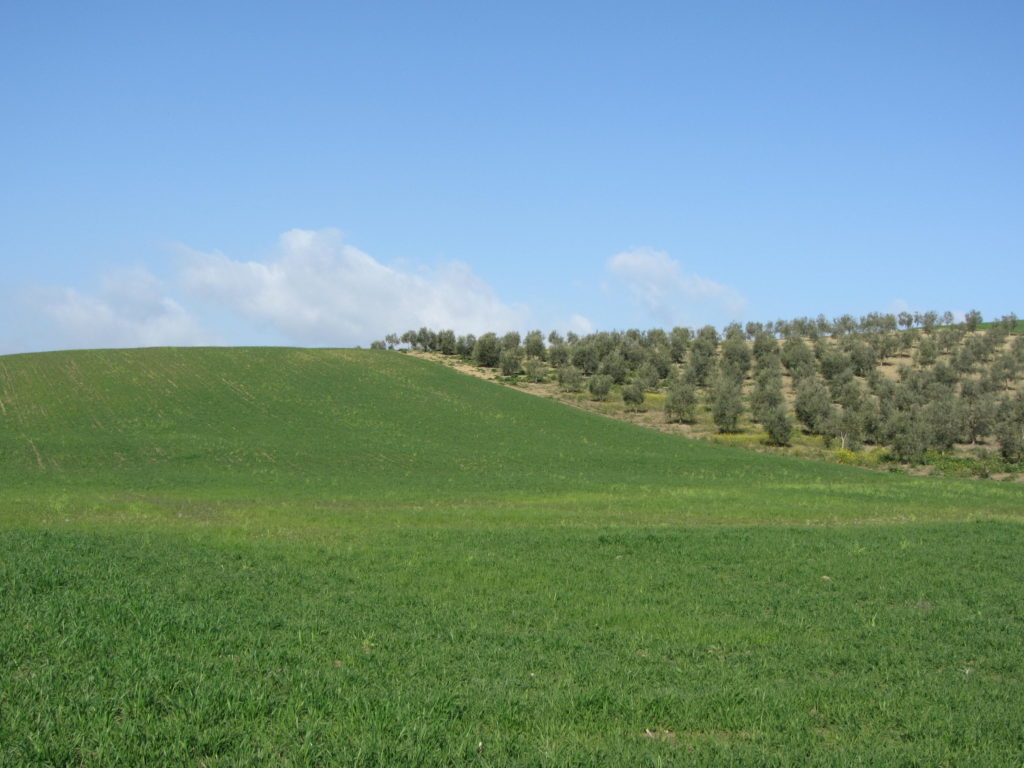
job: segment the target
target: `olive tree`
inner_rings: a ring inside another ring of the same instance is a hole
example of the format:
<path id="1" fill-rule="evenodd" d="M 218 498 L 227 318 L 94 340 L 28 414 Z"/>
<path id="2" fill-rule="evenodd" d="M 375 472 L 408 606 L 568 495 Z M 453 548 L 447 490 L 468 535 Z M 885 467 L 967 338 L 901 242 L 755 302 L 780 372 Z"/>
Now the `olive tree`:
<path id="1" fill-rule="evenodd" d="M 669 334 L 669 348 L 671 356 L 673 362 L 680 363 L 684 361 L 690 342 L 690 332 L 688 328 L 678 327 L 673 328 Z"/>
<path id="2" fill-rule="evenodd" d="M 769 362 L 759 368 L 750 400 L 751 413 L 754 421 L 764 424 L 777 408 L 784 404 L 783 385 L 783 380 L 776 360 L 774 368 Z"/>
<path id="3" fill-rule="evenodd" d="M 521 337 L 519 333 L 515 331 L 510 331 L 503 336 L 501 340 L 501 344 L 503 348 L 519 347 L 521 344 Z"/>
<path id="4" fill-rule="evenodd" d="M 473 360 L 479 367 L 495 367 L 500 363 L 501 347 L 501 342 L 494 332 L 488 332 L 479 337 L 476 341 L 472 353 Z"/>
<path id="5" fill-rule="evenodd" d="M 788 446 L 792 432 L 792 423 L 783 404 L 780 403 L 772 408 L 765 416 L 762 423 L 766 430 L 769 444 L 781 446 Z"/>
<path id="6" fill-rule="evenodd" d="M 570 358 L 573 365 L 579 369 L 585 374 L 590 375 L 596 373 L 600 365 L 601 359 L 600 351 L 596 345 L 589 341 L 582 341 L 573 347 L 570 354 Z"/>
<path id="7" fill-rule="evenodd" d="M 967 331 L 972 332 L 978 330 L 983 319 L 981 312 L 977 310 L 970 310 L 965 314 L 964 323 Z"/>
<path id="8" fill-rule="evenodd" d="M 816 434 L 823 434 L 829 419 L 832 415 L 833 407 L 828 390 L 818 377 L 814 376 L 803 379 L 796 389 L 795 410 L 797 418 L 806 428 L 808 432 Z"/>
<path id="9" fill-rule="evenodd" d="M 472 333 L 467 335 L 459 336 L 456 341 L 456 354 L 463 358 L 468 359 L 472 357 L 477 339 Z"/>
<path id="10" fill-rule="evenodd" d="M 690 355 L 687 369 L 689 378 L 699 386 L 705 386 L 714 369 L 715 357 L 719 341 L 718 333 L 713 326 L 704 326 L 698 333 L 691 346 Z"/>
<path id="11" fill-rule="evenodd" d="M 983 388 L 980 383 L 972 379 L 966 379 L 961 383 L 960 402 L 960 412 L 962 425 L 961 436 L 966 442 L 977 443 L 979 438 L 992 434 L 993 429 L 998 415 L 999 404 L 994 393 Z"/>
<path id="12" fill-rule="evenodd" d="M 416 337 L 416 346 L 425 351 L 436 351 L 437 345 L 437 334 L 426 327 L 421 327 L 418 331 Z"/>
<path id="13" fill-rule="evenodd" d="M 565 392 L 578 392 L 582 389 L 583 383 L 583 377 L 581 372 L 574 365 L 568 364 L 558 368 L 557 377 L 561 390 Z"/>
<path id="14" fill-rule="evenodd" d="M 728 327 L 725 340 L 721 344 L 722 361 L 737 370 L 741 376 L 745 376 L 750 366 L 751 360 L 751 351 L 748 345 L 743 331 L 738 324 L 734 323 Z"/>
<path id="15" fill-rule="evenodd" d="M 524 371 L 528 380 L 535 383 L 542 382 L 545 378 L 547 369 L 544 363 L 538 357 L 528 357 L 523 365 Z"/>
<path id="16" fill-rule="evenodd" d="M 437 332 L 436 337 L 436 348 L 439 353 L 446 355 L 454 355 L 457 350 L 457 339 L 454 330 L 449 329 L 445 329 Z"/>
<path id="17" fill-rule="evenodd" d="M 694 384 L 682 376 L 677 375 L 672 377 L 669 383 L 664 408 L 667 420 L 672 422 L 693 421 L 697 404 L 697 393 Z"/>
<path id="18" fill-rule="evenodd" d="M 855 405 L 845 406 L 838 409 L 833 408 L 826 420 L 823 431 L 827 441 L 838 440 L 842 450 L 855 450 L 860 447 L 864 439 L 866 424 L 866 409 L 859 404 Z"/>
<path id="19" fill-rule="evenodd" d="M 659 372 L 651 362 L 646 362 L 641 365 L 636 374 L 635 379 L 645 390 L 649 392 L 657 389 L 660 381 Z"/>
<path id="20" fill-rule="evenodd" d="M 534 330 L 527 333 L 524 342 L 525 353 L 528 358 L 544 359 L 545 349 L 543 336 L 541 330 Z"/>
<path id="21" fill-rule="evenodd" d="M 588 389 L 595 400 L 602 401 L 606 400 L 612 386 L 612 380 L 610 376 L 603 374 L 596 374 L 590 378 L 588 385 Z"/>
<path id="22" fill-rule="evenodd" d="M 724 367 L 715 378 L 712 384 L 709 394 L 709 405 L 713 421 L 721 433 L 737 431 L 738 422 L 743 410 L 742 393 L 742 381 L 735 372 Z"/>
<path id="23" fill-rule="evenodd" d="M 1006 398 L 1000 403 L 995 430 L 995 435 L 1003 458 L 1009 461 L 1018 462 L 1024 459 L 1024 396 L 1019 393 L 1014 399 Z"/>
<path id="24" fill-rule="evenodd" d="M 598 369 L 599 373 L 609 376 L 615 384 L 624 384 L 629 374 L 629 369 L 623 355 L 618 350 L 614 350 L 603 359 Z"/>
<path id="25" fill-rule="evenodd" d="M 791 336 L 782 344 L 781 355 L 781 361 L 786 368 L 790 373 L 802 367 L 814 366 L 815 360 L 814 352 L 801 337 Z"/>
<path id="26" fill-rule="evenodd" d="M 915 407 L 910 409 L 897 412 L 888 428 L 892 454 L 898 461 L 916 464 L 923 462 L 925 454 L 931 443 L 931 437 L 927 420 L 919 407 Z"/>
<path id="27" fill-rule="evenodd" d="M 570 354 L 569 346 L 561 342 L 555 342 L 548 348 L 547 353 L 548 361 L 552 366 L 557 368 L 565 365 L 569 362 Z"/>
<path id="28" fill-rule="evenodd" d="M 635 380 L 623 389 L 622 395 L 624 403 L 631 408 L 634 412 L 639 411 L 646 398 L 646 393 L 642 382 Z"/>
<path id="29" fill-rule="evenodd" d="M 523 358 L 522 348 L 517 346 L 502 347 L 499 358 L 501 371 L 504 376 L 514 376 L 518 374 L 521 369 Z"/>

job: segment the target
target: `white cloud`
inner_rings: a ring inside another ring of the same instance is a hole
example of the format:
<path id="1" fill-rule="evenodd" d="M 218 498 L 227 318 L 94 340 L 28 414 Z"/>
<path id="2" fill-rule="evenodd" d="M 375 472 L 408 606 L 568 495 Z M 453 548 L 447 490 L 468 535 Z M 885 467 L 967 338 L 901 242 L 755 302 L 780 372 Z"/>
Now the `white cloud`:
<path id="1" fill-rule="evenodd" d="M 388 333 L 421 327 L 452 328 L 461 333 L 523 328 L 527 316 L 526 308 L 504 304 L 490 287 L 461 262 L 451 262 L 435 270 L 413 272 L 387 266 L 343 241 L 339 231 L 332 229 L 314 231 L 295 229 L 281 235 L 276 254 L 268 261 L 238 261 L 218 252 L 202 253 L 185 249 L 183 283 L 191 293 L 254 321 L 272 327 L 287 338 L 299 344 L 342 346 L 365 344 Z"/>
<path id="2" fill-rule="evenodd" d="M 146 269 L 120 270 L 104 278 L 98 288 L 91 290 L 80 286 L 21 288 L 18 297 L 0 303 L 0 354 L 42 349 L 231 344 L 366 345 L 389 334 L 423 326 L 477 334 L 487 331 L 525 330 L 528 309 L 501 301 L 491 287 L 461 262 L 451 262 L 432 269 L 405 262 L 401 267 L 387 266 L 343 241 L 338 230 L 295 230 L 283 234 L 270 258 L 239 261 L 219 252 L 203 253 L 179 245 L 178 272 L 163 283 Z"/>
<path id="3" fill-rule="evenodd" d="M 48 289 L 37 292 L 32 303 L 53 326 L 53 342 L 45 346 L 64 348 L 121 347 L 212 344 L 219 343 L 218 339 L 204 330 L 196 319 L 178 302 L 164 293 L 164 286 L 150 273 L 142 268 L 118 272 L 106 277 L 97 294 L 91 295 L 72 288 Z"/>
<path id="4" fill-rule="evenodd" d="M 613 255 L 606 265 L 608 274 L 620 285 L 658 321 L 667 326 L 680 322 L 706 321 L 706 316 L 725 314 L 733 318 L 742 313 L 747 301 L 733 288 L 693 273 L 684 272 L 681 263 L 662 252 L 647 248 L 636 248 Z"/>
<path id="5" fill-rule="evenodd" d="M 594 324 L 586 317 L 579 314 L 575 314 L 570 317 L 568 324 L 569 330 L 581 335 L 591 334 L 594 330 Z"/>
<path id="6" fill-rule="evenodd" d="M 896 298 L 891 301 L 887 310 L 889 312 L 893 314 L 899 314 L 900 312 L 911 311 L 908 302 L 901 298 Z"/>

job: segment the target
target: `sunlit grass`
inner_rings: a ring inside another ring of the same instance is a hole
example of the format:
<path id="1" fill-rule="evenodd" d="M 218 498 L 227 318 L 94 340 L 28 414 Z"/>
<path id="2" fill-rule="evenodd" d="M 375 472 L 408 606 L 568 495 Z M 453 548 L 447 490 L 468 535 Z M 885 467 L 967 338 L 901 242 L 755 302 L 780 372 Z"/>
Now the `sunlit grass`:
<path id="1" fill-rule="evenodd" d="M 1024 571 L 1021 485 L 901 476 L 764 455 L 654 433 L 477 381 L 400 355 L 328 350 L 145 350 L 0 358 L 0 481 L 0 764 L 8 765 L 974 765 L 1022 763 Z"/>

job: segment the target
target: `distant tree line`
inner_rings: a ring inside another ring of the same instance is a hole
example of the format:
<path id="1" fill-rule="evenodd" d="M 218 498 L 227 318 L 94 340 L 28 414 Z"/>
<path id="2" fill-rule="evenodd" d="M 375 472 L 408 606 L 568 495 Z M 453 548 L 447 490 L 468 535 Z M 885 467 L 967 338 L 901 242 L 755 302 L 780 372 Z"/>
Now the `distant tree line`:
<path id="1" fill-rule="evenodd" d="M 532 382 L 553 378 L 564 392 L 587 392 L 596 400 L 604 400 L 617 390 L 628 409 L 639 410 L 650 392 L 663 392 L 665 417 L 670 421 L 692 422 L 703 405 L 720 432 L 736 432 L 745 418 L 763 428 L 770 443 L 787 445 L 796 427 L 849 451 L 867 444 L 886 447 L 897 461 L 920 463 L 928 451 L 949 451 L 956 444 L 974 444 L 992 437 L 1006 461 L 1021 462 L 1024 451 L 1024 353 L 1024 335 L 1014 335 L 1019 320 L 1012 314 L 984 324 L 981 313 L 972 310 L 957 324 L 950 312 L 849 315 L 727 325 L 721 332 L 714 327 L 612 331 L 584 334 L 531 331 L 522 337 L 518 332 L 458 335 L 453 331 L 422 328 L 388 336 L 372 345 L 376 349 L 408 348 L 458 357 L 508 376 L 524 376 Z"/>

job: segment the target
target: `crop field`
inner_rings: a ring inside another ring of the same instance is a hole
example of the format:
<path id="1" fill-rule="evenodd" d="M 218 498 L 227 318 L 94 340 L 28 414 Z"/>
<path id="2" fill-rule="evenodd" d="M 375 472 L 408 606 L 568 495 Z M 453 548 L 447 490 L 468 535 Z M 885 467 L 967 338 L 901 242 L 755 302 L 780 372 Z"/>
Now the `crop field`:
<path id="1" fill-rule="evenodd" d="M 1020 483 L 913 477 L 742 451 L 642 429 L 492 384 L 398 353 L 257 348 L 92 351 L 0 356 L 0 766 L 481 765 L 991 766 L 1024 764 L 1024 488 Z"/>

